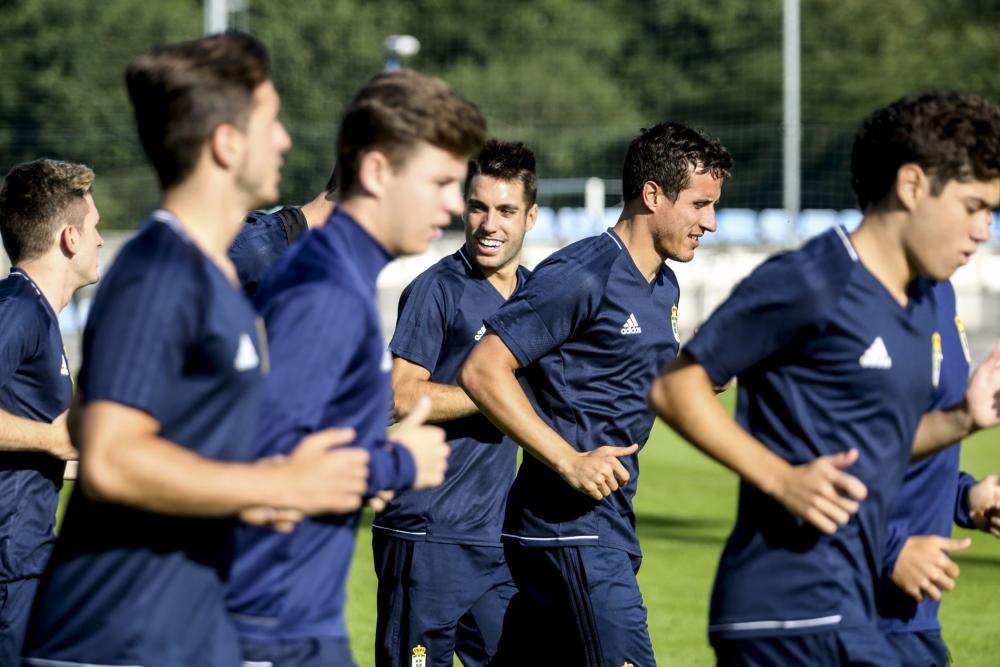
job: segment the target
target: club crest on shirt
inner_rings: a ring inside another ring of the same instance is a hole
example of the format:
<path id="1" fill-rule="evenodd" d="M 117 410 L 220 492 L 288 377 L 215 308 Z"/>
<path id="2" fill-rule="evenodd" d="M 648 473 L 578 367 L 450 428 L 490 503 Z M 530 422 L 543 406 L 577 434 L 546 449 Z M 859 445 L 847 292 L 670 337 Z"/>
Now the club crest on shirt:
<path id="1" fill-rule="evenodd" d="M 627 661 L 623 663 L 622 667 L 634 667 L 634 664 L 630 662 Z M 674 308 L 675 312 L 676 310 L 676 305 Z"/>
<path id="2" fill-rule="evenodd" d="M 679 344 L 680 340 L 678 322 L 678 306 L 674 304 L 671 309 L 671 325 L 672 333 L 675 339 Z"/>
<path id="3" fill-rule="evenodd" d="M 427 651 L 425 646 L 418 644 L 413 647 L 411 657 L 411 667 L 426 667 L 427 663 Z"/>
<path id="4" fill-rule="evenodd" d="M 959 336 L 963 352 L 966 362 L 971 364 L 971 355 L 970 348 L 964 325 L 960 317 L 957 314 L 954 319 Z"/>
<path id="5" fill-rule="evenodd" d="M 941 368 L 944 356 L 943 353 L 941 336 L 939 332 L 934 332 L 931 338 L 932 348 L 932 384 L 935 388 L 939 385 Z"/>

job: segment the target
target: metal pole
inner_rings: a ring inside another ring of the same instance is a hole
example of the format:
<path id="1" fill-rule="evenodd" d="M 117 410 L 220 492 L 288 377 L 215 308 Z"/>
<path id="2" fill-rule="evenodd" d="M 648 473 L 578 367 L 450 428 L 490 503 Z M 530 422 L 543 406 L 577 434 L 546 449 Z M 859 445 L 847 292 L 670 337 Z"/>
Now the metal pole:
<path id="1" fill-rule="evenodd" d="M 783 139 L 783 205 L 785 212 L 792 224 L 796 223 L 801 207 L 801 103 L 800 68 L 800 23 L 799 0 L 784 0 L 783 23 L 783 71 L 784 84 Z"/>
<path id="2" fill-rule="evenodd" d="M 203 0 L 203 31 L 205 35 L 215 34 L 223 32 L 228 28 L 228 0 Z"/>

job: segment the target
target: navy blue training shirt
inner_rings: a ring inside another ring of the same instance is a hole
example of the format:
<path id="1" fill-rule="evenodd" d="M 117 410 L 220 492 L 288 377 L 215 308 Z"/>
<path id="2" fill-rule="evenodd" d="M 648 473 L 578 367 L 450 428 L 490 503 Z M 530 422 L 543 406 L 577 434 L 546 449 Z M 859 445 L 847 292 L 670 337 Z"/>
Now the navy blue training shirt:
<path id="1" fill-rule="evenodd" d="M 953 521 L 971 529 L 967 499 L 968 488 L 975 484 L 975 479 L 959 470 L 960 448 L 957 444 L 908 466 L 902 486 L 893 504 L 883 560 L 883 580 L 879 600 L 880 628 L 888 632 L 916 632 L 941 629 L 938 614 L 941 602 L 926 597 L 922 602 L 916 602 L 891 582 L 891 575 L 900 551 L 908 537 L 918 535 L 934 535 L 951 536 Z M 951 282 L 943 281 L 935 286 L 938 314 L 938 330 L 941 336 L 940 379 L 927 410 L 952 408 L 963 401 L 970 369 L 969 349 L 964 329 L 957 314 L 955 294 Z"/>
<path id="2" fill-rule="evenodd" d="M 645 279 L 613 229 L 598 236 L 585 239 L 554 253 L 537 267 L 522 289 L 486 323 L 498 335 L 521 365 L 542 419 L 578 451 L 587 452 L 605 445 L 627 446 L 646 443 L 654 418 L 647 408 L 647 396 L 652 381 L 679 349 L 676 322 L 679 289 L 673 271 L 664 265 L 651 283 Z M 623 549 L 638 556 L 641 552 L 636 534 L 633 501 L 639 475 L 638 454 L 619 459 L 631 474 L 629 482 L 600 502 L 570 487 L 557 473 L 530 455 L 525 455 L 510 493 L 503 538 L 527 546 L 550 547 L 595 544 Z"/>
<path id="3" fill-rule="evenodd" d="M 237 270 L 237 274 L 241 284 L 249 297 L 253 298 L 265 275 L 290 245 L 309 229 L 300 208 L 291 205 L 270 211 L 253 211 L 246 217 L 244 225 L 229 250 L 229 256 Z"/>
<path id="4" fill-rule="evenodd" d="M 207 459 L 244 462 L 253 458 L 253 437 L 261 376 L 261 358 L 254 313 L 243 295 L 187 237 L 170 215 L 160 209 L 123 248 L 99 288 L 85 330 L 80 386 L 83 402 L 110 401 L 146 412 L 160 423 L 160 436 Z M 225 611 L 223 586 L 231 558 L 234 520 L 160 515 L 89 499 L 76 485 L 50 564 L 41 583 L 26 644 L 26 655 L 53 661 L 152 667 L 238 667 L 241 663 L 237 637 Z"/>
<path id="5" fill-rule="evenodd" d="M 271 373 L 266 382 L 255 439 L 259 457 L 289 453 L 308 434 L 330 427 L 354 427 L 358 445 L 370 450 L 369 495 L 381 489 L 406 490 L 416 476 L 413 459 L 405 449 L 385 439 L 391 402 L 391 357 L 385 347 L 376 300 L 376 276 L 393 257 L 341 209 L 337 209 L 323 227 L 312 232 L 280 259 L 256 295 L 256 304 L 267 325 L 271 357 Z M 347 575 L 354 548 L 358 513 L 307 519 L 288 536 L 263 528 L 241 526 L 229 591 L 229 607 L 243 639 L 261 641 L 348 636 L 343 616 Z"/>
<path id="6" fill-rule="evenodd" d="M 701 364 L 716 385 L 738 377 L 737 422 L 767 447 L 793 465 L 809 462 L 820 456 L 858 449 L 860 459 L 847 470 L 868 487 L 868 495 L 851 521 L 828 537 L 786 511 L 776 500 L 741 480 L 736 524 L 722 554 L 711 601 L 709 634 L 722 639 L 804 633 L 840 628 L 874 628 L 875 595 L 890 508 L 910 458 L 915 431 L 932 395 L 932 341 L 937 325 L 932 282 L 919 278 L 910 285 L 907 305 L 902 307 L 861 263 L 844 229 L 837 227 L 805 244 L 801 249 L 772 257 L 743 281 L 705 323 L 685 350 Z"/>
<path id="7" fill-rule="evenodd" d="M 10 414 L 43 423 L 51 423 L 70 407 L 72 383 L 55 312 L 27 273 L 15 266 L 7 279 L 0 281 L 0 409 Z M 62 461 L 44 452 L 2 452 L 0 456 L 0 583 L 41 575 L 51 552 L 55 538 L 53 532 L 56 511 L 65 465 Z"/>
<path id="8" fill-rule="evenodd" d="M 515 473 L 517 445 L 479 412 L 469 416 L 437 424 L 445 429 L 451 452 L 444 484 L 434 489 L 408 491 L 396 497 L 374 521 L 373 528 L 402 539 L 488 546 L 499 545 L 506 497 Z M 399 316 L 389 348 L 392 354 L 429 370 L 431 382 L 453 385 L 468 354 L 485 333 L 484 320 L 505 303 L 505 299 L 468 257 L 464 248 L 440 260 L 406 287 L 399 302 Z M 529 273 L 520 266 L 517 275 L 518 286 L 522 286 Z"/>

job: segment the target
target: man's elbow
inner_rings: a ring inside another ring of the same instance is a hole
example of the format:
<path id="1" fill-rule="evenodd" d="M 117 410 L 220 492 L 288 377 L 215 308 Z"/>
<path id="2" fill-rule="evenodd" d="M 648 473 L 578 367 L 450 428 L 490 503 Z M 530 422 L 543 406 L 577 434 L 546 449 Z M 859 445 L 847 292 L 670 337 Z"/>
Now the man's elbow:
<path id="1" fill-rule="evenodd" d="M 681 355 L 653 383 L 648 398 L 648 405 L 651 411 L 662 419 L 671 424 L 676 417 L 678 412 L 682 411 L 685 400 L 698 393 L 702 385 L 708 388 L 710 396 L 714 394 L 711 384 L 708 380 L 703 368 L 695 361 L 686 355 Z"/>
<path id="2" fill-rule="evenodd" d="M 86 496 L 92 500 L 106 503 L 127 504 L 128 498 L 127 487 L 117 466 L 106 456 L 97 451 L 88 451 L 86 456 L 81 456 L 79 467 L 79 477 L 78 482 Z"/>
<path id="3" fill-rule="evenodd" d="M 489 373 L 488 366 L 481 357 L 474 349 L 473 353 L 462 367 L 457 379 L 458 384 L 474 402 L 478 403 L 481 399 L 483 395 L 483 390 Z"/>

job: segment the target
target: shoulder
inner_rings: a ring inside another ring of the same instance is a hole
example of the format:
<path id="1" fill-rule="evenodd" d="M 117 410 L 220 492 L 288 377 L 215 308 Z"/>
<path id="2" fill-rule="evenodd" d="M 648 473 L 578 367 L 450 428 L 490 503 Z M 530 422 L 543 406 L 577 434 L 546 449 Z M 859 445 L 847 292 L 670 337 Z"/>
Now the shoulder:
<path id="1" fill-rule="evenodd" d="M 776 295 L 793 294 L 802 299 L 809 299 L 811 304 L 817 308 L 824 308 L 838 300 L 859 269 L 860 263 L 847 235 L 839 227 L 812 239 L 797 250 L 780 253 L 771 257 L 754 270 L 744 282 L 748 288 L 758 292 L 771 292 Z"/>
<path id="2" fill-rule="evenodd" d="M 586 238 L 569 245 L 553 253 L 539 264 L 530 275 L 529 285 L 533 281 L 555 281 L 567 286 L 573 283 L 590 286 L 606 282 L 616 264 L 626 259 L 627 252 L 622 248 L 619 241 L 606 232 L 598 236 Z"/>
<path id="3" fill-rule="evenodd" d="M 456 252 L 441 259 L 415 277 L 406 288 L 406 292 L 412 294 L 427 294 L 434 293 L 447 297 L 460 295 L 468 284 L 470 279 L 469 271 L 460 252 Z"/>

